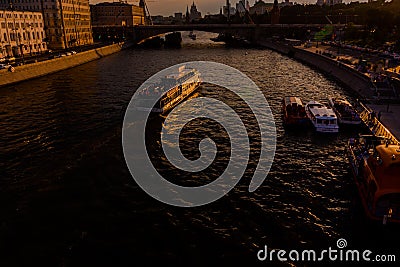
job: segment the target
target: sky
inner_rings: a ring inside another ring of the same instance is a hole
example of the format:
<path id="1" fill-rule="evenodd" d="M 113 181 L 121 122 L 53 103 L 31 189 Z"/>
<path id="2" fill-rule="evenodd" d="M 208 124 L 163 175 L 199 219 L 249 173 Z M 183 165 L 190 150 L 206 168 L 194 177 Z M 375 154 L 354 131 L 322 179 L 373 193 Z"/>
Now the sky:
<path id="1" fill-rule="evenodd" d="M 187 6 L 191 7 L 193 0 L 146 0 L 151 16 L 157 15 L 170 16 L 177 12 L 185 13 Z M 221 7 L 226 4 L 226 0 L 195 0 L 196 5 L 198 10 L 204 15 L 209 14 L 218 14 Z M 316 3 L 317 0 L 291 0 L 291 2 L 306 3 Z M 119 1 L 117 0 L 89 0 L 91 4 L 94 4 L 102 2 L 108 2 Z M 128 0 L 128 3 L 134 4 L 138 4 L 140 0 Z M 236 6 L 236 3 L 240 0 L 230 0 L 232 6 Z M 256 0 L 249 0 L 251 6 L 253 6 Z M 273 3 L 273 0 L 264 0 L 264 2 L 269 2 Z M 284 0 L 278 0 L 278 2 L 282 2 Z M 345 0 L 345 2 L 350 2 L 350 0 Z M 362 0 L 359 2 L 363 2 Z"/>

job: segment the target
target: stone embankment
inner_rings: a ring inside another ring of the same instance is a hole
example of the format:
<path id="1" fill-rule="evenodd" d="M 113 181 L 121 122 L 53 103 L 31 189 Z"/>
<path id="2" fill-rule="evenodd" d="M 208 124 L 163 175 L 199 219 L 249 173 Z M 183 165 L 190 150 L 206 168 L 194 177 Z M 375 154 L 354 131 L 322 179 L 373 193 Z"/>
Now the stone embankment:
<path id="1" fill-rule="evenodd" d="M 133 45 L 129 43 L 117 43 L 114 44 L 98 48 L 82 52 L 72 55 L 48 60 L 31 64 L 24 65 L 15 67 L 13 73 L 6 69 L 0 70 L 0 87 L 13 84 L 24 81 L 43 76 L 56 72 L 78 66 L 91 61 L 102 58 L 120 51 Z"/>
<path id="2" fill-rule="evenodd" d="M 327 74 L 344 85 L 357 93 L 361 99 L 373 99 L 374 92 L 371 88 L 371 83 L 370 78 L 354 69 L 344 64 L 326 56 L 315 53 L 307 50 L 276 42 L 264 40 L 259 42 L 259 45 L 281 53 L 317 69 Z"/>

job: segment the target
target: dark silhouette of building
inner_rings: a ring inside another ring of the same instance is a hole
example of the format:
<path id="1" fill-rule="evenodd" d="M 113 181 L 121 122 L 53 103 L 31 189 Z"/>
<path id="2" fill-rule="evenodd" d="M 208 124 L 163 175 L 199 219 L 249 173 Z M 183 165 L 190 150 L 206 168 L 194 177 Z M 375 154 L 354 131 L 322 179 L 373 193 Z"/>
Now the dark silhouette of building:
<path id="1" fill-rule="evenodd" d="M 145 19 L 144 8 L 134 5 L 123 2 L 104 2 L 94 5 L 90 5 L 91 17 L 93 26 L 129 26 L 141 25 L 145 24 Z"/>
<path id="2" fill-rule="evenodd" d="M 272 9 L 271 12 L 271 24 L 279 24 L 280 14 L 280 10 L 279 5 L 277 0 L 274 0 L 274 4 Z"/>
<path id="3" fill-rule="evenodd" d="M 144 18 L 144 23 L 147 25 L 152 25 L 153 23 L 151 16 L 151 14 L 146 14 L 149 13 L 148 10 L 145 0 L 140 0 L 139 5 L 139 7 L 143 10 Z"/>
<path id="4" fill-rule="evenodd" d="M 190 23 L 190 15 L 188 6 L 187 5 L 187 10 L 185 16 L 186 23 Z"/>
<path id="5" fill-rule="evenodd" d="M 190 19 L 191 21 L 200 19 L 202 18 L 201 14 L 202 13 L 197 10 L 197 6 L 195 5 L 194 0 L 190 10 Z"/>

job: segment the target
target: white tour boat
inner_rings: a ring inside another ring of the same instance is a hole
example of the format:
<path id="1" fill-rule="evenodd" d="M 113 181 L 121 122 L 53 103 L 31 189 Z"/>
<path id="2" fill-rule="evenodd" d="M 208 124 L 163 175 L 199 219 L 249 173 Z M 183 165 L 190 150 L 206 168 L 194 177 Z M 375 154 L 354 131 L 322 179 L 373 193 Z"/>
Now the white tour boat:
<path id="1" fill-rule="evenodd" d="M 150 111 L 153 113 L 157 113 L 164 114 L 171 110 L 184 100 L 196 90 L 201 83 L 200 74 L 198 70 L 194 69 L 185 69 L 185 65 L 179 68 L 178 73 L 162 77 L 160 82 L 152 85 L 143 89 L 137 94 L 138 102 L 136 106 L 136 110 L 146 111 Z M 156 98 L 158 100 L 154 106 L 152 104 Z"/>
<path id="2" fill-rule="evenodd" d="M 310 101 L 306 106 L 306 113 L 308 117 L 314 126 L 317 132 L 328 133 L 338 133 L 339 129 L 337 117 L 334 111 L 330 108 L 316 101 Z"/>

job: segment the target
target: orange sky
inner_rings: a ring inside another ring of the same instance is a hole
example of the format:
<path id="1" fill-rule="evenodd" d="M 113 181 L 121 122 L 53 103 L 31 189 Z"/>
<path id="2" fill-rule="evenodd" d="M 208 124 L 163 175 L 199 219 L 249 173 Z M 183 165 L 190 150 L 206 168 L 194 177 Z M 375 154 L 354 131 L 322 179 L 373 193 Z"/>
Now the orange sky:
<path id="1" fill-rule="evenodd" d="M 187 5 L 191 6 L 193 0 L 147 0 L 147 2 L 151 15 L 162 15 L 167 16 L 172 15 L 176 12 L 181 12 L 185 14 Z M 226 0 L 195 0 L 198 10 L 204 15 L 208 13 L 214 14 L 218 13 L 221 6 L 225 5 Z M 89 0 L 91 4 L 103 2 L 111 2 L 114 0 Z M 139 3 L 139 0 L 128 0 L 128 3 L 137 4 Z M 230 0 L 231 4 L 235 4 L 240 0 Z M 256 0 L 250 0 L 250 4 L 253 5 Z M 265 2 L 273 2 L 273 0 L 265 0 Z M 279 0 L 277 1 L 283 1 Z"/>
<path id="2" fill-rule="evenodd" d="M 186 13 L 186 6 L 192 4 L 193 0 L 147 0 L 147 2 L 151 15 L 162 15 L 167 16 L 172 15 L 176 12 Z M 208 13 L 215 14 L 219 13 L 220 7 L 226 4 L 226 0 L 195 0 L 198 9 L 204 16 Z M 317 0 L 290 0 L 291 2 L 312 3 L 316 3 Z M 111 2 L 114 0 L 89 0 L 91 4 L 94 4 L 102 2 Z M 128 0 L 128 3 L 137 4 L 139 3 L 139 0 Z M 234 7 L 239 0 L 230 0 L 231 3 Z M 249 0 L 251 7 L 257 0 Z M 264 2 L 273 2 L 273 0 L 264 0 Z M 279 3 L 285 0 L 278 0 Z M 345 0 L 345 2 L 349 2 L 351 0 Z M 363 3 L 363 0 L 359 1 Z"/>

